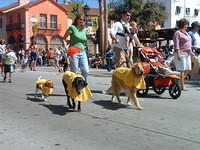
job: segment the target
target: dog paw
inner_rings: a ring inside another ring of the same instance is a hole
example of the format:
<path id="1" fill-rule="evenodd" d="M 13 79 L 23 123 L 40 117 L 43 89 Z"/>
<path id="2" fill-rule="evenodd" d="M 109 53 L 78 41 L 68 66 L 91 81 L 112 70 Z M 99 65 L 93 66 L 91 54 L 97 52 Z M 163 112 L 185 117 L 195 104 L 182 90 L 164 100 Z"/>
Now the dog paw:
<path id="1" fill-rule="evenodd" d="M 128 104 L 122 101 L 118 103 L 125 105 Z"/>
<path id="2" fill-rule="evenodd" d="M 44 101 L 47 102 L 48 101 L 47 98 L 44 98 Z"/>
<path id="3" fill-rule="evenodd" d="M 106 94 L 106 91 L 102 91 L 102 94 Z"/>
<path id="4" fill-rule="evenodd" d="M 141 107 L 137 107 L 138 110 L 143 110 L 145 108 Z"/>
<path id="5" fill-rule="evenodd" d="M 130 102 L 126 103 L 126 105 L 130 106 L 134 105 Z"/>

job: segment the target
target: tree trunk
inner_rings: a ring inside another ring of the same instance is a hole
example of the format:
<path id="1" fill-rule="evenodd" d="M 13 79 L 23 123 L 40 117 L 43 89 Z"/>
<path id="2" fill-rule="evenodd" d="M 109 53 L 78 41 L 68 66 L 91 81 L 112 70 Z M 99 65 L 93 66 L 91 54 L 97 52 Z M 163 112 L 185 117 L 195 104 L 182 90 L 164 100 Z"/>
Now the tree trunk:
<path id="1" fill-rule="evenodd" d="M 104 0 L 104 46 L 102 55 L 104 56 L 105 54 L 105 50 L 107 49 L 108 45 L 108 8 L 106 0 Z"/>
<path id="2" fill-rule="evenodd" d="M 100 16 L 100 27 L 99 25 L 100 31 L 100 36 L 99 51 L 102 56 L 104 53 L 104 23 L 105 25 L 104 20 L 104 0 L 99 0 L 99 4 Z"/>

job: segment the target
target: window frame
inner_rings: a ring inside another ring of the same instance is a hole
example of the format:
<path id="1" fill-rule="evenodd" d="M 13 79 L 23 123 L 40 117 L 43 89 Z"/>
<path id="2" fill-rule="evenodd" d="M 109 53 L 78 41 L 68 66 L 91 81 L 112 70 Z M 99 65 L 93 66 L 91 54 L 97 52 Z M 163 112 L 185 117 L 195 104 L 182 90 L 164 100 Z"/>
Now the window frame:
<path id="1" fill-rule="evenodd" d="M 185 8 L 185 15 L 190 16 L 190 8 Z"/>
<path id="2" fill-rule="evenodd" d="M 199 10 L 198 9 L 194 9 L 194 16 L 198 16 L 199 14 Z"/>
<path id="3" fill-rule="evenodd" d="M 175 9 L 176 13 L 176 14 L 180 14 L 181 12 L 181 7 L 180 6 L 176 6 L 176 11 Z"/>
<path id="4" fill-rule="evenodd" d="M 50 28 L 53 29 L 57 29 L 57 28 L 58 22 L 57 24 L 58 20 L 57 22 L 58 19 L 58 16 L 56 15 L 50 15 Z M 55 20 L 54 21 L 54 19 L 55 19 Z"/>
<path id="5" fill-rule="evenodd" d="M 47 27 L 47 14 L 40 14 L 40 28 L 46 29 Z M 44 20 L 43 21 L 43 19 L 44 19 Z"/>
<path id="6" fill-rule="evenodd" d="M 3 27 L 3 19 L 0 15 L 0 29 L 4 28 Z"/>

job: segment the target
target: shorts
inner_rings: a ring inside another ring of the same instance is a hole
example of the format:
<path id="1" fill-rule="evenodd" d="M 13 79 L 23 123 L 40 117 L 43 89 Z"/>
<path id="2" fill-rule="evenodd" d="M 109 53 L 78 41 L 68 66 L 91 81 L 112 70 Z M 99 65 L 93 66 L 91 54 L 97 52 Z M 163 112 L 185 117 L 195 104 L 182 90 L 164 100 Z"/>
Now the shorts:
<path id="1" fill-rule="evenodd" d="M 8 72 L 13 73 L 15 69 L 15 68 L 14 64 L 5 64 L 4 72 L 7 73 Z"/>
<path id="2" fill-rule="evenodd" d="M 37 61 L 37 56 L 36 55 L 32 55 L 31 57 L 31 61 Z"/>

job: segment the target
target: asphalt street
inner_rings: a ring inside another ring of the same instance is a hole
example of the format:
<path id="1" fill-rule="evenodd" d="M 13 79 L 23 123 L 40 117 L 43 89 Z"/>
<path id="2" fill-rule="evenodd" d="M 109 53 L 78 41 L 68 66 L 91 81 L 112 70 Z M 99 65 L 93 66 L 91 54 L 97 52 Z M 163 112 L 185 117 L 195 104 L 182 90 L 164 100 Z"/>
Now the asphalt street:
<path id="1" fill-rule="evenodd" d="M 135 109 L 135 106 L 128 106 L 124 104 L 112 103 L 110 100 L 112 96 L 101 92 L 109 87 L 111 80 L 111 73 L 104 70 L 91 69 L 88 79 L 89 86 L 92 91 L 93 97 L 89 101 L 82 103 L 82 112 L 73 112 L 66 107 L 66 98 L 62 84 L 62 73 L 58 73 L 52 68 L 38 68 L 37 71 L 28 71 L 22 72 L 18 71 L 13 74 L 13 83 L 5 83 L 1 82 L 4 78 L 0 78 L 0 150 L 171 150 L 199 150 L 200 144 L 200 85 L 188 84 L 186 86 L 189 90 L 182 93 L 179 99 L 175 100 L 170 97 L 168 91 L 160 96 L 151 91 L 149 92 L 148 96 L 139 98 L 141 104 L 144 110 L 140 111 Z M 48 102 L 44 102 L 39 99 L 34 99 L 35 82 L 39 76 L 53 80 L 55 84 L 53 94 L 48 98 Z M 124 103 L 128 97 L 122 96 Z"/>

